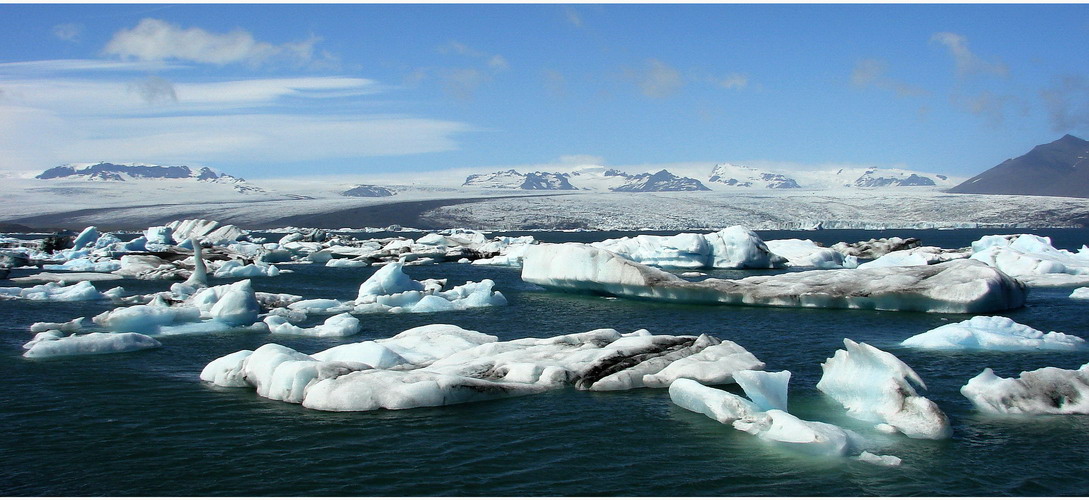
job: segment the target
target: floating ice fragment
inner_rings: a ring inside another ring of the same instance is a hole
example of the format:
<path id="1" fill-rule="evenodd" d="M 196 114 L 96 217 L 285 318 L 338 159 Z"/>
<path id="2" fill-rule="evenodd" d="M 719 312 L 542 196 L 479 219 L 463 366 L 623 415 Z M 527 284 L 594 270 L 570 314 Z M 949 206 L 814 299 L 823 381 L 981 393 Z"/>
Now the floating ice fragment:
<path id="1" fill-rule="evenodd" d="M 857 343 L 849 339 L 844 339 L 846 350 L 838 350 L 833 357 L 822 363 L 823 375 L 816 387 L 843 405 L 847 410 L 847 415 L 861 420 L 889 424 L 909 437 L 928 439 L 944 439 L 951 436 L 952 429 L 947 416 L 931 400 L 918 395 L 912 384 L 927 388 L 920 377 L 907 365 L 893 355 L 864 343 Z"/>
<path id="2" fill-rule="evenodd" d="M 904 340 L 901 345 L 922 349 L 953 350 L 1032 351 L 1037 350 L 1046 350 L 1069 351 L 1084 349 L 1086 344 L 1083 338 L 1058 332 L 1045 333 L 1001 316 L 978 316 L 958 323 L 944 325 Z"/>
<path id="3" fill-rule="evenodd" d="M 980 411 L 999 414 L 1089 414 L 1089 362 L 1076 370 L 1047 367 L 1032 371 L 1022 371 L 1019 378 L 1003 378 L 996 375 L 991 368 L 985 368 L 983 372 L 969 380 L 959 391 Z"/>
<path id="4" fill-rule="evenodd" d="M 787 411 L 788 386 L 791 375 L 790 371 L 770 372 L 751 370 L 743 370 L 734 374 L 734 379 L 741 387 L 750 400 L 762 411 L 775 409 Z"/>
<path id="5" fill-rule="evenodd" d="M 145 335 L 130 332 L 122 333 L 98 332 L 81 335 L 62 336 L 60 331 L 53 330 L 36 336 L 34 340 L 24 346 L 28 350 L 22 356 L 29 358 L 47 358 L 127 352 L 162 347 L 158 341 Z"/>

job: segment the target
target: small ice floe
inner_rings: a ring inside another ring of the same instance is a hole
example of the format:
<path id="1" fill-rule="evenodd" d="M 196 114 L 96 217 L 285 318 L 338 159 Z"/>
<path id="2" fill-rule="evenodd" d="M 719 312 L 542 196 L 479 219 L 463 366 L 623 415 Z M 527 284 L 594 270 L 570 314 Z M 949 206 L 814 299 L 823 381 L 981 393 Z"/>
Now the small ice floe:
<path id="1" fill-rule="evenodd" d="M 1018 378 L 1005 378 L 997 376 L 991 368 L 986 368 L 983 372 L 969 380 L 959 391 L 980 411 L 995 414 L 1089 414 L 1089 363 L 1075 370 L 1047 367 L 1031 371 L 1023 371 Z"/>
<path id="2" fill-rule="evenodd" d="M 160 347 L 160 343 L 151 337 L 137 333 L 127 332 L 123 333 L 105 332 L 97 332 L 85 334 L 72 334 L 67 336 L 59 330 L 51 330 L 39 333 L 32 340 L 23 346 L 26 351 L 22 356 L 36 359 L 129 352 Z"/>
<path id="3" fill-rule="evenodd" d="M 1083 338 L 1058 332 L 1045 333 L 1001 316 L 978 316 L 958 323 L 944 325 L 904 340 L 901 344 L 906 347 L 939 350 L 1045 351 L 1071 351 L 1083 349 L 1087 346 Z"/>
<path id="4" fill-rule="evenodd" d="M 825 269 L 842 268 L 853 268 L 858 267 L 857 257 L 845 255 L 833 249 L 820 246 L 811 240 L 791 239 L 765 241 L 770 251 L 787 259 L 790 267 L 812 267 Z"/>

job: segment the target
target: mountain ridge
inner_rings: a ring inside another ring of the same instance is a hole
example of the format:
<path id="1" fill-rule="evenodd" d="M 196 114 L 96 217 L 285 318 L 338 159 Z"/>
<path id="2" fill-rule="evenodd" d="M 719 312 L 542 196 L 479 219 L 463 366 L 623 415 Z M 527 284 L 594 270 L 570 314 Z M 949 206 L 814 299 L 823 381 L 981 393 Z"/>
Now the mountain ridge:
<path id="1" fill-rule="evenodd" d="M 1068 134 L 1050 143 L 1037 145 L 1027 153 L 1018 157 L 1008 159 L 950 189 L 950 193 L 1058 196 L 1089 198 L 1089 141 Z"/>

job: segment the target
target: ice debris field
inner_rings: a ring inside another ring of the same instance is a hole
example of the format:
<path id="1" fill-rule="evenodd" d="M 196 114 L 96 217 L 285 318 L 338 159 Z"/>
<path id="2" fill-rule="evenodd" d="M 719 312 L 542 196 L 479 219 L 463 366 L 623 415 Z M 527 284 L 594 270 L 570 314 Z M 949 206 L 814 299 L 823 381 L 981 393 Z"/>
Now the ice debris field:
<path id="1" fill-rule="evenodd" d="M 806 308 L 830 308 L 978 314 L 904 339 L 903 348 L 941 351 L 1082 351 L 1086 341 L 1072 334 L 1040 331 L 993 314 L 1022 307 L 1031 288 L 1089 284 L 1089 247 L 1075 252 L 1054 248 L 1048 238 L 1029 234 L 984 236 L 963 249 L 945 249 L 896 238 L 824 246 L 801 239 L 766 240 L 738 225 L 711 233 L 683 233 L 672 236 L 641 235 L 588 243 L 541 244 L 531 236 L 489 238 L 485 233 L 459 228 L 410 237 L 359 239 L 324 230 L 288 228 L 278 241 L 268 241 L 238 227 L 205 220 L 187 220 L 150 228 L 129 240 L 89 227 L 68 239 L 0 237 L 0 266 L 34 271 L 0 288 L 1 301 L 107 301 L 117 306 L 93 317 L 33 324 L 22 356 L 34 360 L 170 348 L 170 336 L 239 331 L 280 336 L 352 337 L 370 315 L 432 313 L 508 305 L 491 278 L 451 286 L 443 277 L 413 280 L 403 267 L 442 263 L 521 268 L 522 281 L 542 287 L 540 293 L 574 293 L 690 304 Z M 884 466 L 900 466 L 899 457 L 874 453 L 886 448 L 881 437 L 896 433 L 914 439 L 943 440 L 953 435 L 948 416 L 925 395 L 926 385 L 918 373 L 891 353 L 848 338 L 821 366 L 823 375 L 815 387 L 843 407 L 844 415 L 869 425 L 869 433 L 847 429 L 833 423 L 803 420 L 789 413 L 789 366 L 768 367 L 742 346 L 726 338 L 603 329 L 500 341 L 497 336 L 440 323 L 408 329 L 389 337 L 342 344 L 309 354 L 273 342 L 208 361 L 199 378 L 216 386 L 252 389 L 261 397 L 325 411 L 401 410 L 538 394 L 567 387 L 588 391 L 620 391 L 641 388 L 667 389 L 672 403 L 787 449 L 818 456 L 842 456 Z M 1089 414 L 1089 366 L 1074 370 L 1045 367 L 1005 379 L 989 369 L 964 382 L 959 391 L 981 412 L 993 414 Z M 376 268 L 348 300 L 257 291 L 250 278 L 289 275 L 299 265 Z M 101 291 L 93 284 L 123 277 L 165 282 L 161 292 L 132 295 L 119 286 Z M 710 278 L 694 269 L 780 270 L 738 279 Z M 1089 288 L 1078 288 L 1069 300 L 1089 299 Z M 323 319 L 319 325 L 298 327 L 314 315 Z M 237 280 L 210 287 L 209 278 Z M 743 395 L 721 388 L 736 385 Z"/>

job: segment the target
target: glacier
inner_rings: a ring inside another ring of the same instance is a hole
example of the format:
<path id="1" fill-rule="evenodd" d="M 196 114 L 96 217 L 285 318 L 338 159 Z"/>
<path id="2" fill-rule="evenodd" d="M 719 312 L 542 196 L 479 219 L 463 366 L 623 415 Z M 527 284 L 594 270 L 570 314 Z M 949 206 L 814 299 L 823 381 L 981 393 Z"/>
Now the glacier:
<path id="1" fill-rule="evenodd" d="M 922 349 L 943 350 L 1031 351 L 1072 351 L 1085 349 L 1086 341 L 1079 337 L 1058 332 L 1045 333 L 1001 316 L 977 316 L 970 319 L 951 324 L 947 324 L 909 338 L 901 342 L 902 346 Z"/>
<path id="2" fill-rule="evenodd" d="M 1052 414 L 1089 414 L 1089 362 L 1075 370 L 1047 367 L 1031 371 L 1023 371 L 1018 378 L 1005 378 L 997 376 L 991 368 L 985 368 L 983 372 L 969 380 L 959 391 L 980 411 L 992 414 L 1018 414 L 1029 415 Z"/>
<path id="3" fill-rule="evenodd" d="M 944 439 L 952 436 L 952 428 L 948 418 L 931 400 L 918 395 L 914 386 L 927 387 L 914 370 L 893 355 L 864 343 L 859 343 L 844 338 L 845 350 L 839 350 L 822 365 L 823 375 L 816 387 L 845 407 L 849 416 L 862 420 L 878 423 L 881 429 L 898 431 L 912 438 L 931 439 Z"/>
<path id="4" fill-rule="evenodd" d="M 690 282 L 662 270 L 634 262 L 606 250 L 583 244 L 539 244 L 527 250 L 522 271 L 523 281 L 554 290 L 690 303 L 752 305 L 782 307 L 840 308 L 960 313 L 978 313 L 1014 309 L 1024 305 L 1027 290 L 1023 284 L 984 264 L 967 260 L 957 260 L 929 266 L 818 270 L 766 276 L 754 276 L 738 280 L 708 279 L 698 282 Z"/>

